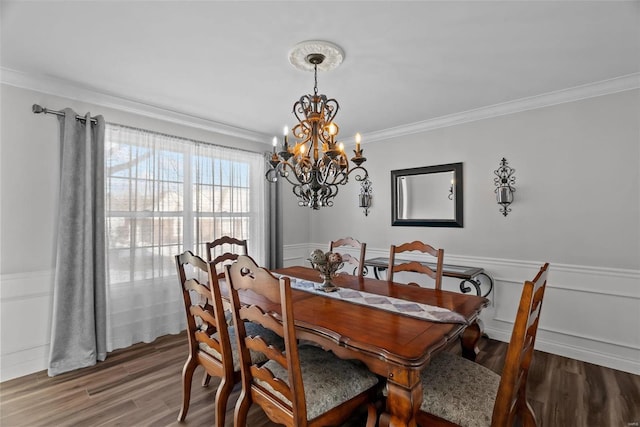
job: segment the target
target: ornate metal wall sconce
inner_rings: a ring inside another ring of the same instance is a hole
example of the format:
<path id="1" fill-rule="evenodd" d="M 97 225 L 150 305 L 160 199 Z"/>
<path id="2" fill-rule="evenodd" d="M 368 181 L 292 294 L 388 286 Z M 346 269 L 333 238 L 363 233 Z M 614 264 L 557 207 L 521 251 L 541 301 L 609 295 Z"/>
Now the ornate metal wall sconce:
<path id="1" fill-rule="evenodd" d="M 515 182 L 515 176 L 513 176 L 515 169 L 509 167 L 506 158 L 502 158 L 499 168 L 493 172 L 497 177 L 493 179 L 496 186 L 495 192 L 498 205 L 501 205 L 500 212 L 506 217 L 511 210 L 509 206 L 514 200 L 513 194 L 516 190 L 513 186 Z"/>
<path id="2" fill-rule="evenodd" d="M 368 216 L 368 212 L 371 205 L 372 199 L 372 184 L 368 177 L 361 182 L 361 187 L 359 197 L 359 207 L 363 208 L 366 217 Z"/>

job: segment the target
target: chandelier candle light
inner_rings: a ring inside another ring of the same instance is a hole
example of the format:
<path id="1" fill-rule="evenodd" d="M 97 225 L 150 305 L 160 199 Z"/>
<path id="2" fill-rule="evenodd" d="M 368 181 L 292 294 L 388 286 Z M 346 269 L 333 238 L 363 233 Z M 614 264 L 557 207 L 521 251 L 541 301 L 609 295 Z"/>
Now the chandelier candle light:
<path id="1" fill-rule="evenodd" d="M 284 127 L 284 137 L 281 151 L 277 152 L 277 137 L 273 141 L 273 152 L 269 161 L 271 167 L 266 174 L 267 181 L 276 182 L 280 176 L 293 185 L 292 191 L 298 198 L 298 204 L 317 210 L 321 207 L 331 207 L 341 185 L 346 185 L 350 174 L 359 171 L 355 176 L 356 181 L 365 181 L 368 177 L 368 171 L 360 165 L 366 161 L 360 146 L 361 141 L 359 133 L 355 138 L 356 145 L 350 165 L 342 143 L 336 139 L 340 129 L 334 120 L 339 108 L 337 100 L 318 93 L 317 80 L 318 69 L 331 70 L 340 64 L 344 56 L 342 49 L 332 43 L 321 41 L 308 41 L 296 45 L 289 54 L 290 63 L 301 70 L 314 70 L 314 94 L 304 95 L 293 105 L 293 113 L 299 122 L 290 130 L 296 141 L 292 147 L 288 140 L 288 128 Z"/>

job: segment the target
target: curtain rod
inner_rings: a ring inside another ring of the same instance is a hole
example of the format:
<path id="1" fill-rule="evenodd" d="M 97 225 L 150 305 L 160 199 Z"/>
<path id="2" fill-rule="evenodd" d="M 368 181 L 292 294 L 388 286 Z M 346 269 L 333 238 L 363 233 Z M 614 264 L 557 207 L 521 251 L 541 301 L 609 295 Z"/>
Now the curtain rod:
<path id="1" fill-rule="evenodd" d="M 32 112 L 36 114 L 44 113 L 45 114 L 52 114 L 60 116 L 65 116 L 65 113 L 62 111 L 48 109 L 41 106 L 37 104 L 33 104 L 32 108 Z M 75 116 L 76 120 L 85 121 L 86 117 L 78 115 Z M 95 124 L 97 123 L 97 119 L 93 118 L 91 118 L 91 123 Z"/>

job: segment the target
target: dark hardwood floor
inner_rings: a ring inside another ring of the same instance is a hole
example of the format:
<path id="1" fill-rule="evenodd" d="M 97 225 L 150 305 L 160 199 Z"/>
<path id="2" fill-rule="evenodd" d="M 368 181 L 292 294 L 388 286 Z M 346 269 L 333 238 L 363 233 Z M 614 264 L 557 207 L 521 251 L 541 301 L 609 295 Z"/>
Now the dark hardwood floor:
<path id="1" fill-rule="evenodd" d="M 111 353 L 106 361 L 92 367 L 50 378 L 43 372 L 0 383 L 0 426 L 190 426 L 213 425 L 212 404 L 217 383 L 213 378 L 209 388 L 199 386 L 203 373 L 200 368 L 196 371 L 189 413 L 185 423 L 176 422 L 181 400 L 181 369 L 186 357 L 186 336 L 164 336 L 150 344 L 141 344 Z M 535 410 L 540 426 L 578 427 L 638 427 L 640 422 L 640 376 L 630 374 L 542 352 L 536 352 L 529 376 L 529 400 Z M 478 362 L 497 372 L 501 370 L 506 344 L 488 339 L 481 339 Z M 247 424 L 251 427 L 271 427 L 276 425 L 268 420 L 262 411 L 254 405 Z M 226 426 L 233 426 L 233 405 L 240 391 L 237 386 L 228 404 Z M 357 414 L 344 427 L 364 426 L 363 417 Z"/>

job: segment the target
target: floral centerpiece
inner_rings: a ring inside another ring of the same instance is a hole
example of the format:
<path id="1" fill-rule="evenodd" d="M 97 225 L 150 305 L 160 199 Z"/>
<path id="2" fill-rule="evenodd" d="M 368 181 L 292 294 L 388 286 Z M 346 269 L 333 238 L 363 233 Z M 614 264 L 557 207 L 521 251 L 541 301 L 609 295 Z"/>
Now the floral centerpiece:
<path id="1" fill-rule="evenodd" d="M 319 272 L 323 281 L 322 286 L 317 288 L 326 292 L 331 292 L 340 289 L 332 283 L 332 279 L 336 276 L 336 272 L 344 265 L 342 257 L 339 253 L 334 253 L 330 251 L 326 253 L 319 249 L 315 249 L 310 255 L 308 260 L 313 268 Z"/>

